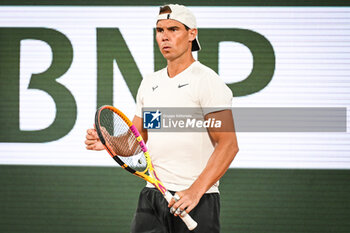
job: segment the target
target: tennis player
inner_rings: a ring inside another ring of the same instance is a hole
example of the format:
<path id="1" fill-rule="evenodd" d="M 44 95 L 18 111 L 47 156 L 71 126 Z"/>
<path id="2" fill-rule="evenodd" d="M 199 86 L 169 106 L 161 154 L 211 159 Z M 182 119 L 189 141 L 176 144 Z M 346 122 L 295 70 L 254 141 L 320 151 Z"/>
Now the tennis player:
<path id="1" fill-rule="evenodd" d="M 141 191 L 137 209 L 131 227 L 131 233 L 181 233 L 190 231 L 177 215 L 190 213 L 191 217 L 199 224 L 192 232 L 205 233 L 220 233 L 220 209 L 219 180 L 226 172 L 238 151 L 237 139 L 235 134 L 232 113 L 230 109 L 232 102 L 232 92 L 214 71 L 194 59 L 192 52 L 201 50 L 197 35 L 198 31 L 195 17 L 189 9 L 181 5 L 171 5 L 161 6 L 156 25 L 156 39 L 160 50 L 167 62 L 167 67 L 144 78 L 138 90 L 136 112 L 133 122 L 147 143 L 155 169 L 159 178 L 168 189 L 179 196 L 179 199 L 174 199 L 168 204 L 159 191 L 149 184 Z M 143 127 L 143 107 L 188 107 L 202 109 L 204 119 L 214 118 L 221 121 L 223 130 L 210 128 L 205 132 L 147 132 Z M 86 138 L 87 149 L 96 150 L 104 149 L 98 138 L 94 129 L 89 129 Z M 207 109 L 216 109 L 211 111 Z"/>

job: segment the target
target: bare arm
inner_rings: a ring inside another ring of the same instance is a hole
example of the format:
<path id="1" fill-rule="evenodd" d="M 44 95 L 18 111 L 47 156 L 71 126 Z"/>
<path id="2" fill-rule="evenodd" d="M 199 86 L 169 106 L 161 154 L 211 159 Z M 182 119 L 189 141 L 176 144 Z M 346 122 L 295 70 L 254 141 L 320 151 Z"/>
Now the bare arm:
<path id="1" fill-rule="evenodd" d="M 143 118 L 141 118 L 135 115 L 132 121 L 132 122 L 140 133 L 145 143 L 147 142 L 148 138 L 148 134 L 146 129 L 143 129 L 142 124 L 143 126 Z"/>
<path id="2" fill-rule="evenodd" d="M 213 118 L 222 122 L 222 129 L 210 128 L 208 131 L 210 137 L 215 148 L 206 166 L 200 175 L 188 189 L 176 193 L 180 196 L 180 200 L 176 202 L 173 200 L 169 203 L 169 207 L 173 206 L 174 210 L 180 207 L 180 210 L 184 210 L 188 213 L 197 205 L 200 199 L 210 187 L 212 187 L 225 173 L 238 152 L 238 147 L 231 110 L 226 110 L 212 113 L 206 115 L 206 119 Z"/>

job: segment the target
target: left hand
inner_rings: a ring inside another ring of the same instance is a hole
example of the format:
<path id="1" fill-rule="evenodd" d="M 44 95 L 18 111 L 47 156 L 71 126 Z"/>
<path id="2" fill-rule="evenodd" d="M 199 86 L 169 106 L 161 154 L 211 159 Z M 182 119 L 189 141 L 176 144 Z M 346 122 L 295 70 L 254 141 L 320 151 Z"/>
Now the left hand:
<path id="1" fill-rule="evenodd" d="M 200 193 L 194 190 L 191 190 L 191 188 L 185 190 L 177 192 L 176 193 L 180 198 L 176 203 L 173 197 L 168 206 L 169 208 L 173 208 L 174 211 L 175 209 L 174 215 L 176 216 L 180 215 L 181 212 L 182 214 L 182 211 L 186 211 L 186 213 L 188 213 L 193 209 L 194 209 L 199 202 L 202 196 Z M 175 211 L 179 209 L 180 213 Z M 183 215 L 185 214 L 184 212 Z"/>

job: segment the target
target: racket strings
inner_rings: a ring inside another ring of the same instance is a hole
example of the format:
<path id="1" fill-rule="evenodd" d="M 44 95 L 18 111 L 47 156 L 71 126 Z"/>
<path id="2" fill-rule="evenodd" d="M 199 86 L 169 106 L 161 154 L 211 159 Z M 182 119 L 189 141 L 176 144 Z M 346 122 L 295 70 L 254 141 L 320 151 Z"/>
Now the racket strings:
<path id="1" fill-rule="evenodd" d="M 102 132 L 104 139 L 105 137 L 106 144 L 113 154 L 118 156 L 122 161 L 130 167 L 138 171 L 143 171 L 146 167 L 147 163 L 142 150 L 135 136 L 127 124 L 120 116 L 109 110 L 106 109 L 101 111 L 100 116 L 101 134 Z"/>

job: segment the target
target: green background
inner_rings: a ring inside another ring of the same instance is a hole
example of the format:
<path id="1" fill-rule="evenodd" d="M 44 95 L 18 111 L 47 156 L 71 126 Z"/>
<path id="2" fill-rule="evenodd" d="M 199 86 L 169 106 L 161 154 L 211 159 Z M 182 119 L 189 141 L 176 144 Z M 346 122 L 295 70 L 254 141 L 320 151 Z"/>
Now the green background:
<path id="1" fill-rule="evenodd" d="M 139 192 L 144 185 L 143 181 L 120 168 L 104 167 L 19 166 L 5 166 L 0 166 L 0 232 L 40 232 L 44 233 L 55 232 L 129 232 L 129 228 L 136 206 Z M 350 208 L 349 187 L 350 170 L 285 170 L 253 169 L 229 169 L 221 181 L 221 220 L 223 233 L 240 232 L 287 232 L 291 233 L 330 232 L 340 233 L 350 232 Z"/>

